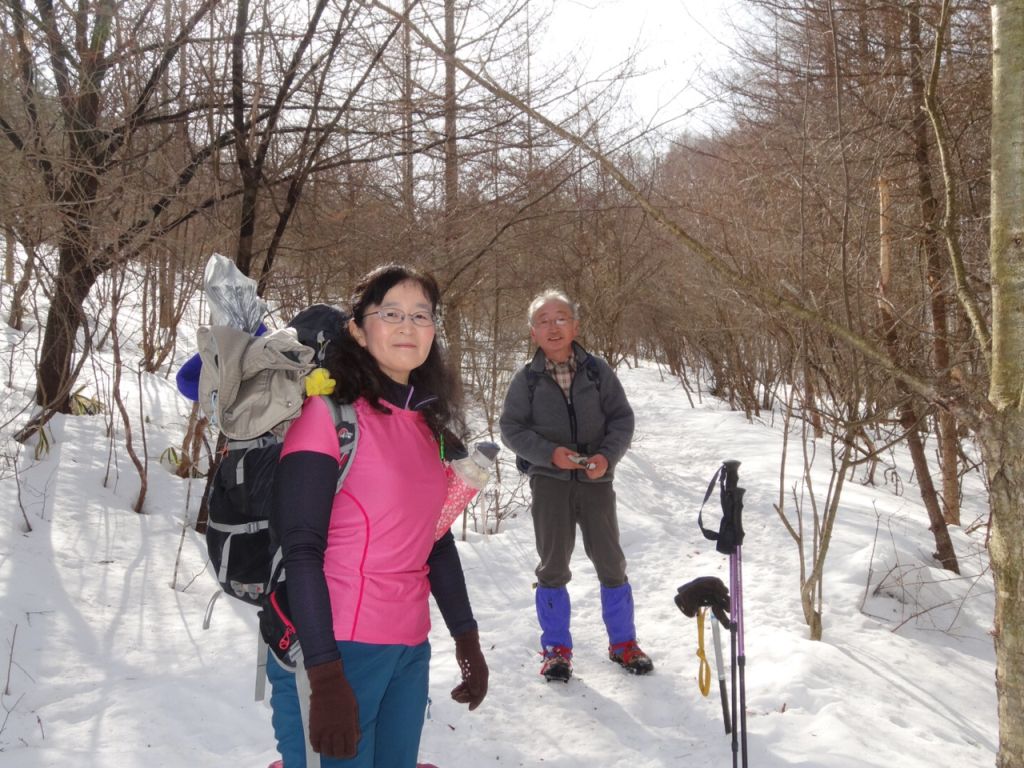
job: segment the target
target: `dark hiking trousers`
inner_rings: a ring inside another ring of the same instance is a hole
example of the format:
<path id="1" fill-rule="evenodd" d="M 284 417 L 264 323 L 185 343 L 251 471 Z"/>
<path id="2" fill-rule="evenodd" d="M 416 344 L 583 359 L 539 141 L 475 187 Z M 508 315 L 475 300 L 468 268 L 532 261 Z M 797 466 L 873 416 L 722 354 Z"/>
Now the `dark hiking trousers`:
<path id="1" fill-rule="evenodd" d="M 611 482 L 581 482 L 574 479 L 566 480 L 536 474 L 530 478 L 533 501 L 531 506 L 537 551 L 540 561 L 535 571 L 540 587 L 562 587 L 571 580 L 570 559 L 574 550 L 577 524 L 582 534 L 585 553 L 594 565 L 600 583 L 607 587 L 617 587 L 626 583 L 626 560 L 619 542 L 615 491 Z"/>

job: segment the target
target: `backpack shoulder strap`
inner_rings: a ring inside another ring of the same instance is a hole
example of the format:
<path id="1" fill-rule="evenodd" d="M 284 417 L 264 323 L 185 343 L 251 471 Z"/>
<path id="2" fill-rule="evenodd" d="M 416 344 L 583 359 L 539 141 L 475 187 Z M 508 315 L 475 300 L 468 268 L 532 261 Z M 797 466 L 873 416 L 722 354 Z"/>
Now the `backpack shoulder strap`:
<path id="1" fill-rule="evenodd" d="M 350 403 L 338 403 L 333 397 L 321 395 L 330 412 L 338 436 L 340 465 L 338 478 L 335 493 L 340 491 L 353 463 L 358 442 L 358 424 L 354 406 Z"/>
<path id="2" fill-rule="evenodd" d="M 583 363 L 583 368 L 589 380 L 594 383 L 599 393 L 602 385 L 601 384 L 600 371 L 596 359 L 592 356 L 588 354 Z"/>
<path id="3" fill-rule="evenodd" d="M 526 380 L 528 388 L 528 397 L 530 405 L 533 403 L 535 390 L 541 375 L 532 370 L 531 364 L 527 363 L 524 367 Z"/>

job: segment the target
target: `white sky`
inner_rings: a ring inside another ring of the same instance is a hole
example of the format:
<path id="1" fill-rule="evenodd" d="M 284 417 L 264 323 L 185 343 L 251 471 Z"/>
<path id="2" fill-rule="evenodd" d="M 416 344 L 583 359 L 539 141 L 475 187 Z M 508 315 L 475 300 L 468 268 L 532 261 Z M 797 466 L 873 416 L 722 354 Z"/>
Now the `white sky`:
<path id="1" fill-rule="evenodd" d="M 622 62 L 633 52 L 637 52 L 637 70 L 643 73 L 630 83 L 627 91 L 642 121 L 675 116 L 700 104 L 701 96 L 689 81 L 702 70 L 716 68 L 728 60 L 727 46 L 731 33 L 727 22 L 728 16 L 742 13 L 739 0 L 552 0 L 552 14 L 548 23 L 548 33 L 539 56 L 558 62 L 573 53 L 591 76 L 596 76 Z"/>

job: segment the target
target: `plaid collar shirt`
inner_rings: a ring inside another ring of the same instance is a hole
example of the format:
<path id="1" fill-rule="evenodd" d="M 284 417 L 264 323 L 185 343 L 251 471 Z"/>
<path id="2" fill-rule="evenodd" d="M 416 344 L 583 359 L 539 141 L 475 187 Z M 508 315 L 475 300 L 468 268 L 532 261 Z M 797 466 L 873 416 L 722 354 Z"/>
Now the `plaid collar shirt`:
<path id="1" fill-rule="evenodd" d="M 545 369 L 559 385 L 567 398 L 569 398 L 572 381 L 577 367 L 575 355 L 571 355 L 566 362 L 558 363 L 545 358 Z"/>

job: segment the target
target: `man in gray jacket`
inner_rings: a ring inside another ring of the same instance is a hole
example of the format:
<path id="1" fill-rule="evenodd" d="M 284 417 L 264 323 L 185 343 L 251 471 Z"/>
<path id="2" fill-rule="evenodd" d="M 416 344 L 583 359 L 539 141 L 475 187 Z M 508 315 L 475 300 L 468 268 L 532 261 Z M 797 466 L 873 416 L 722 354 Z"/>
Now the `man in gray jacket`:
<path id="1" fill-rule="evenodd" d="M 634 416 L 618 377 L 606 362 L 593 356 L 575 342 L 579 327 L 576 307 L 564 292 L 548 291 L 533 299 L 528 310 L 531 338 L 539 347 L 532 361 L 514 376 L 506 396 L 500 422 L 503 442 L 517 454 L 517 464 L 528 474 L 532 495 L 532 513 L 538 554 L 536 604 L 544 659 L 541 672 L 547 680 L 570 680 L 573 643 L 570 631 L 570 603 L 566 584 L 571 580 L 570 562 L 578 525 L 582 533 L 585 551 L 596 569 L 601 586 L 602 615 L 608 633 L 610 659 L 637 675 L 653 670 L 651 659 L 637 646 L 632 592 L 626 576 L 626 560 L 620 545 L 613 483 L 614 467 L 628 449 L 634 429 Z"/>

